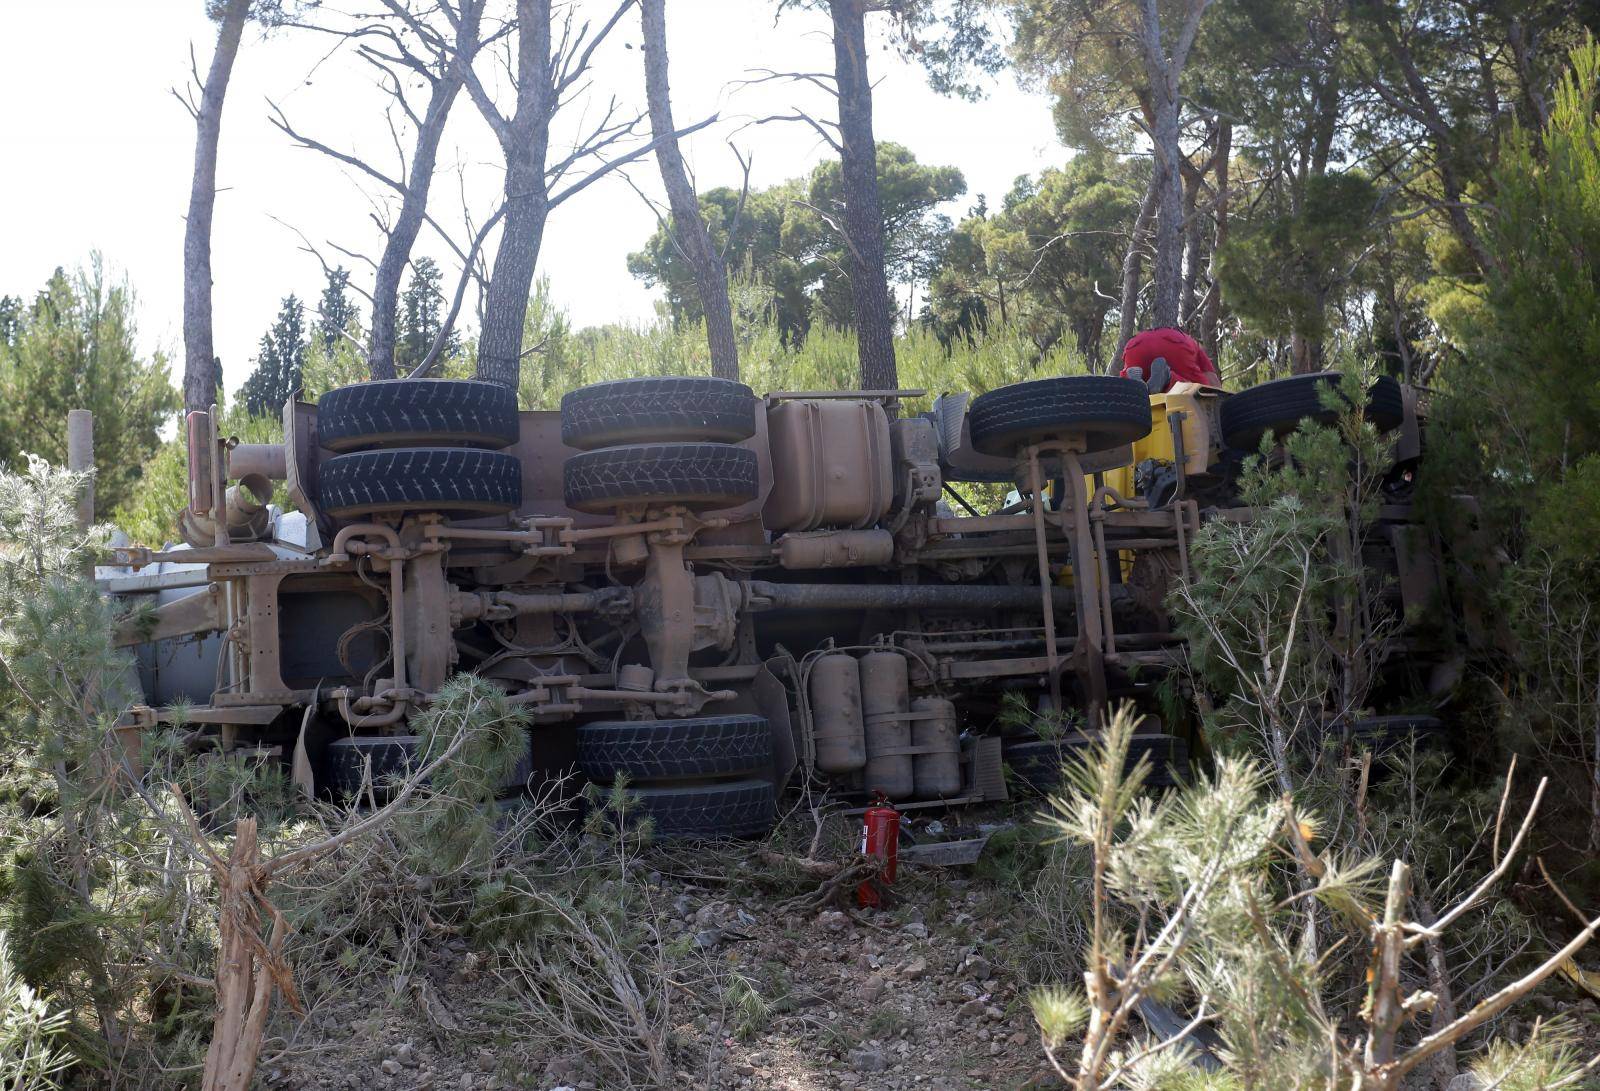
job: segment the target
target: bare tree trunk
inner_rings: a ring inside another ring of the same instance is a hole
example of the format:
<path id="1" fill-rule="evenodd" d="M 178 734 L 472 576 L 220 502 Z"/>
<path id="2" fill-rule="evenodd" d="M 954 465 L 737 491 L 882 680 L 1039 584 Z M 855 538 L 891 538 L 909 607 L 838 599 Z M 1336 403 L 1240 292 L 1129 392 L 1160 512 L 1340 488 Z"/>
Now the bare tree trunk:
<path id="1" fill-rule="evenodd" d="M 555 91 L 551 57 L 551 0 L 517 0 L 519 39 L 516 111 L 501 136 L 507 163 L 504 224 L 487 291 L 478 351 L 477 378 L 517 389 L 523 333 L 528 301 L 549 207 L 549 195 L 545 173 L 550 121 L 555 109 Z"/>
<path id="2" fill-rule="evenodd" d="M 258 874 L 261 866 L 255 818 L 240 818 L 236 825 L 235 842 L 225 865 L 215 867 L 220 902 L 216 1008 L 211 1037 L 202 1075 L 202 1091 L 247 1091 L 253 1079 L 274 989 L 289 978 L 281 965 L 285 928 L 281 917 L 275 921 L 267 944 L 262 946 L 259 935 Z"/>
<path id="3" fill-rule="evenodd" d="M 1092 373 L 1101 373 L 1105 370 L 1102 355 L 1102 345 L 1104 325 L 1104 310 L 1096 315 L 1075 320 L 1071 324 L 1075 347 L 1082 356 Z"/>
<path id="4" fill-rule="evenodd" d="M 1291 373 L 1296 375 L 1310 373 L 1317 370 L 1313 342 L 1304 334 L 1298 331 L 1292 331 L 1290 339 Z"/>
<path id="5" fill-rule="evenodd" d="M 1182 283 L 1182 215 L 1183 189 L 1179 163 L 1181 152 L 1179 105 L 1169 63 L 1162 55 L 1160 23 L 1156 0 L 1144 0 L 1141 10 L 1147 69 L 1154 101 L 1152 138 L 1155 166 L 1156 220 L 1152 266 L 1152 326 L 1173 328 L 1179 324 L 1179 308 Z"/>
<path id="6" fill-rule="evenodd" d="M 1119 336 L 1116 354 L 1110 366 L 1114 368 L 1128 342 L 1136 332 L 1138 291 L 1140 280 L 1142 250 L 1156 206 L 1159 184 L 1157 176 L 1153 176 L 1131 230 L 1123 264 L 1123 277 L 1120 310 Z"/>
<path id="7" fill-rule="evenodd" d="M 400 212 L 389 232 L 376 271 L 372 302 L 371 330 L 368 342 L 368 364 L 372 379 L 395 379 L 396 329 L 400 283 L 426 215 L 428 198 L 440 143 L 452 106 L 465 81 L 465 67 L 471 64 L 476 52 L 484 0 L 462 0 L 456 27 L 456 46 L 442 73 L 432 77 L 430 97 L 417 129 L 409 174 L 405 181 Z"/>
<path id="8" fill-rule="evenodd" d="M 861 388 L 891 390 L 899 388 L 893 340 L 893 314 L 886 280 L 882 214 L 876 174 L 876 155 L 872 124 L 872 92 L 867 66 L 864 18 L 867 0 L 830 0 L 841 150 L 841 168 L 845 208 L 844 223 L 860 361 Z"/>
<path id="9" fill-rule="evenodd" d="M 734 331 L 725 264 L 720 253 L 714 247 L 679 148 L 671 108 L 664 0 L 642 0 L 642 15 L 646 89 L 652 134 L 658 141 L 655 154 L 671 209 L 673 236 L 692 268 L 704 315 L 713 376 L 734 380 L 739 378 L 738 349 Z"/>
<path id="10" fill-rule="evenodd" d="M 1182 288 L 1180 311 L 1180 325 L 1187 330 L 1194 321 L 1199 302 L 1197 288 L 1203 257 L 1203 239 L 1197 210 L 1200 193 L 1204 180 L 1204 170 L 1187 165 L 1184 171 L 1183 230 L 1184 242 Z"/>
<path id="11" fill-rule="evenodd" d="M 1156 166 L 1157 218 L 1153 272 L 1152 324 L 1157 327 L 1178 325 L 1182 284 L 1182 244 L 1183 198 L 1180 99 L 1181 79 L 1188 55 L 1198 31 L 1199 21 L 1211 0 L 1188 0 L 1184 22 L 1177 35 L 1170 54 L 1166 53 L 1157 0 L 1142 0 L 1139 10 L 1143 61 L 1153 100 L 1151 134 Z"/>
<path id="12" fill-rule="evenodd" d="M 1208 355 L 1215 361 L 1219 359 L 1219 345 L 1222 289 L 1219 276 L 1219 255 L 1227 241 L 1229 204 L 1229 161 L 1231 157 L 1232 123 L 1226 119 L 1219 119 L 1217 141 L 1215 176 L 1216 180 L 1215 227 L 1208 271 L 1210 286 L 1202 311 L 1200 340 Z"/>
<path id="13" fill-rule="evenodd" d="M 216 169 L 223 105 L 234 62 L 252 0 L 227 0 L 222 12 L 217 43 L 197 108 L 192 108 L 197 130 L 193 175 L 184 242 L 184 309 L 183 332 L 185 349 L 184 402 L 188 410 L 206 410 L 217 398 L 216 358 L 213 345 L 212 306 L 211 234 L 216 188 Z"/>
<path id="14" fill-rule="evenodd" d="M 1530 127 L 1543 128 L 1548 120 L 1548 104 L 1535 80 L 1532 59 L 1537 47 L 1530 39 L 1537 36 L 1529 32 L 1527 26 L 1521 18 L 1512 18 L 1507 30 L 1507 43 L 1511 51 L 1526 115 L 1523 122 Z"/>
<path id="15" fill-rule="evenodd" d="M 1451 984 L 1450 968 L 1441 937 L 1434 935 L 1424 939 L 1429 987 L 1436 999 L 1430 1019 L 1430 1031 L 1442 1031 L 1457 1019 L 1458 1013 Z M 1435 1054 L 1432 1065 L 1435 1085 L 1443 1089 L 1459 1072 L 1455 1051 L 1446 1049 Z M 1420 896 L 1426 885 L 1419 873 L 1417 880 L 1419 895 L 1416 901 L 1418 923 L 1429 928 L 1437 922 L 1437 914 L 1427 896 Z"/>

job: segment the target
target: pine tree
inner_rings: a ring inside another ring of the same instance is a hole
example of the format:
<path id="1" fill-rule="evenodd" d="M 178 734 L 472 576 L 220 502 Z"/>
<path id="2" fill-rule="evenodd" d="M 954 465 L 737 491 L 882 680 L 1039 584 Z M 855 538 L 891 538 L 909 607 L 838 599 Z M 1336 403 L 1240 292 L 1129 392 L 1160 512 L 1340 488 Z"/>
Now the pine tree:
<path id="1" fill-rule="evenodd" d="M 348 294 L 349 271 L 341 266 L 327 272 L 327 280 L 319 301 L 317 331 L 325 351 L 331 351 L 340 338 L 342 331 L 346 331 L 357 317 L 357 307 Z"/>
<path id="2" fill-rule="evenodd" d="M 9 334 L 0 339 L 0 468 L 23 466 L 25 451 L 58 464 L 65 462 L 66 418 L 69 409 L 88 409 L 94 414 L 97 504 L 107 512 L 130 497 L 147 461 L 161 444 L 160 431 L 179 404 L 164 355 L 142 356 L 137 349 L 132 287 L 108 277 L 97 255 L 88 266 L 70 274 L 59 268 L 29 306 L 16 308 Z"/>
<path id="3" fill-rule="evenodd" d="M 21 329 L 24 311 L 22 299 L 15 296 L 5 295 L 0 297 L 0 346 L 9 346 L 14 343 Z"/>
<path id="4" fill-rule="evenodd" d="M 240 391 L 246 411 L 253 416 L 274 416 L 300 389 L 304 365 L 309 344 L 305 329 L 304 303 L 291 293 L 282 300 L 279 313 L 272 327 L 262 336 L 259 346 L 256 368 Z"/>
<path id="5" fill-rule="evenodd" d="M 442 272 L 434 259 L 420 256 L 413 264 L 412 275 L 402 296 L 396 348 L 396 371 L 402 375 L 413 369 L 425 359 L 441 330 L 443 301 Z M 459 338 L 452 332 L 442 351 L 442 357 L 447 358 L 459 351 Z"/>

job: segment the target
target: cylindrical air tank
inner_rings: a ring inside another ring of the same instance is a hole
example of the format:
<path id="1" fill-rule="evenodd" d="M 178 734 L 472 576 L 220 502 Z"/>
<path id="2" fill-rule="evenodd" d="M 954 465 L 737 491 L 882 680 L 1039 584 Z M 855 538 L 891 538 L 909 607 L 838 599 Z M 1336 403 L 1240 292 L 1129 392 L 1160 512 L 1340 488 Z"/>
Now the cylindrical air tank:
<path id="1" fill-rule="evenodd" d="M 843 653 L 832 653 L 818 658 L 812 666 L 809 686 L 817 769 L 834 775 L 863 769 L 867 762 L 859 668 L 854 657 Z"/>
<path id="2" fill-rule="evenodd" d="M 911 798 L 915 790 L 911 745 L 911 724 L 906 715 L 909 711 L 909 674 L 907 659 L 900 652 L 870 652 L 860 659 L 860 687 L 866 742 L 865 788 L 894 800 Z"/>
<path id="3" fill-rule="evenodd" d="M 912 711 L 921 715 L 912 721 L 912 747 L 920 752 L 912 755 L 916 796 L 921 799 L 952 798 L 960 794 L 961 784 L 959 728 L 955 706 L 948 698 L 918 697 L 912 704 Z"/>

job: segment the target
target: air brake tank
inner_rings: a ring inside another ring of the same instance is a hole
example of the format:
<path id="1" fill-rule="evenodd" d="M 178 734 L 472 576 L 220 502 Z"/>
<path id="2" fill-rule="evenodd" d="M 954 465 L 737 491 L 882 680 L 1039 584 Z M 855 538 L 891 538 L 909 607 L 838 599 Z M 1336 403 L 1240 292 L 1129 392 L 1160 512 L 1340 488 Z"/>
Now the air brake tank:
<path id="1" fill-rule="evenodd" d="M 913 757 L 914 778 L 917 796 L 922 799 L 948 799 L 959 795 L 961 787 L 959 727 L 955 706 L 950 700 L 936 697 L 919 697 L 912 704 L 912 711 L 920 717 L 912 721 L 912 741 L 917 752 Z"/>
<path id="2" fill-rule="evenodd" d="M 817 769 L 833 774 L 853 772 L 864 767 L 867 762 L 859 668 L 855 658 L 845 653 L 832 653 L 818 658 L 812 666 L 809 685 Z"/>
<path id="3" fill-rule="evenodd" d="M 906 657 L 898 652 L 870 652 L 860 659 L 860 685 L 866 744 L 865 788 L 895 800 L 911 798 L 915 790 L 911 749 L 911 723 L 909 719 L 909 672 Z"/>

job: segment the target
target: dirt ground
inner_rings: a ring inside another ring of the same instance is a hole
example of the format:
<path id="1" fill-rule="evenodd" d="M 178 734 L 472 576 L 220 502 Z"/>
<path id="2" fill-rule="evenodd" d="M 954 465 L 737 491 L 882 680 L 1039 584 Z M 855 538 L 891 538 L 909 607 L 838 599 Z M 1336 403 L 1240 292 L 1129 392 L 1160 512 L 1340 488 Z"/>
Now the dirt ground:
<path id="1" fill-rule="evenodd" d="M 683 853 L 644 854 L 635 873 L 647 885 L 671 966 L 671 1053 L 677 1087 L 806 1091 L 1006 1089 L 1055 1086 L 1027 1007 L 1027 985 L 1006 946 L 1025 909 L 1008 903 L 968 868 L 903 867 L 894 906 L 882 909 L 785 910 L 785 896 L 765 893 L 749 878 L 763 847 L 749 845 L 744 851 L 719 851 L 686 866 Z M 519 1028 L 517 986 L 485 968 L 485 958 L 448 933 L 423 949 L 413 974 L 360 976 L 360 987 L 337 990 L 314 1005 L 305 1021 L 286 1020 L 263 1057 L 258 1084 L 270 1088 L 400 1089 L 603 1089 L 607 1079 L 573 1042 L 541 1041 Z M 860 819 L 840 818 L 835 852 L 844 852 Z"/>

